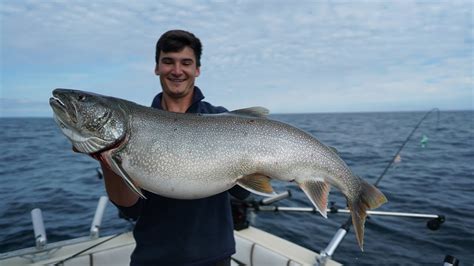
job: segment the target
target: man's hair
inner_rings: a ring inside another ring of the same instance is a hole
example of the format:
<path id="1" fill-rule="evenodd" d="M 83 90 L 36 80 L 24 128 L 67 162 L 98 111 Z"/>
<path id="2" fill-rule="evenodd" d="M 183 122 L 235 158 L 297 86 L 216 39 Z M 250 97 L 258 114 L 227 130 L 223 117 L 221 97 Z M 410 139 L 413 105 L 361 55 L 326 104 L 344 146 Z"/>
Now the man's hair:
<path id="1" fill-rule="evenodd" d="M 171 30 L 166 32 L 161 36 L 157 42 L 156 47 L 155 61 L 159 65 L 159 59 L 161 51 L 168 53 L 169 52 L 179 52 L 183 50 L 187 46 L 193 49 L 196 59 L 196 64 L 198 68 L 201 65 L 200 60 L 202 52 L 202 45 L 199 39 L 193 34 L 189 32 L 182 30 Z"/>

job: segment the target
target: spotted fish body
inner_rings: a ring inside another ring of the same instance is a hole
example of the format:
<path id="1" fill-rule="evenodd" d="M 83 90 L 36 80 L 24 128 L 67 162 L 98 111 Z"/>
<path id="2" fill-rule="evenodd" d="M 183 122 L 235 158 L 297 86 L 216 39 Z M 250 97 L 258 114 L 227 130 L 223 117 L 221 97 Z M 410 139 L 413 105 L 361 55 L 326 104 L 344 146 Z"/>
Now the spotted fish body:
<path id="1" fill-rule="evenodd" d="M 223 114 L 212 115 L 171 113 L 143 106 L 124 100 L 80 91 L 58 89 L 52 92 L 55 97 L 50 99 L 57 123 L 76 148 L 82 152 L 92 154 L 110 166 L 112 170 L 122 177 L 132 190 L 142 196 L 141 189 L 172 198 L 183 199 L 194 199 L 207 197 L 227 190 L 237 184 L 255 193 L 266 195 L 273 193 L 269 180 L 274 179 L 297 183 L 322 215 L 326 217 L 327 198 L 331 184 L 339 189 L 347 198 L 359 244 L 362 249 L 364 225 L 367 209 L 377 207 L 387 201 L 385 196 L 376 188 L 353 174 L 349 168 L 333 149 L 329 148 L 308 133 L 287 124 L 266 118 L 264 108 L 249 108 Z"/>
<path id="2" fill-rule="evenodd" d="M 130 124 L 131 135 L 128 144 L 118 153 L 122 159 L 123 167 L 130 175 L 136 178 L 138 186 L 164 196 L 183 199 L 192 199 L 206 197 L 229 189 L 242 177 L 256 173 L 285 181 L 301 180 L 315 172 L 318 151 L 310 148 L 314 146 L 323 149 L 322 153 L 331 151 L 304 132 L 284 124 L 263 118 L 232 115 L 208 115 L 172 113 L 146 108 L 140 117 L 131 117 Z M 333 160 L 327 162 L 327 168 L 343 170 L 348 169 L 339 157 L 334 156 Z"/>

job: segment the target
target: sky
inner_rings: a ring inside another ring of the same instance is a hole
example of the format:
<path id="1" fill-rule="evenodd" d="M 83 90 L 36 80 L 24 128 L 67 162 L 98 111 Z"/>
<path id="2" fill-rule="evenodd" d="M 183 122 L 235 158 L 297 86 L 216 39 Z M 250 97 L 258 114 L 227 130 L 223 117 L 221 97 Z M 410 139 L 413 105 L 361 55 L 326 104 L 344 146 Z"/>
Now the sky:
<path id="1" fill-rule="evenodd" d="M 37 0 L 0 0 L 1 51 L 0 60 L 0 117 L 30 116 L 53 116 L 48 101 L 54 88 L 78 89 L 126 99 L 149 106 L 153 98 L 161 89 L 158 78 L 154 73 L 155 44 L 160 35 L 169 29 L 183 29 L 193 32 L 203 43 L 201 74 L 196 83 L 204 92 L 207 101 L 233 110 L 253 106 L 264 106 L 274 113 L 378 112 L 393 111 L 426 111 L 436 107 L 442 110 L 474 110 L 473 53 L 473 2 L 468 0 L 434 1 L 290 1 L 285 0 L 241 1 L 210 0 L 206 1 L 175 0 L 171 1 L 87 0 Z"/>

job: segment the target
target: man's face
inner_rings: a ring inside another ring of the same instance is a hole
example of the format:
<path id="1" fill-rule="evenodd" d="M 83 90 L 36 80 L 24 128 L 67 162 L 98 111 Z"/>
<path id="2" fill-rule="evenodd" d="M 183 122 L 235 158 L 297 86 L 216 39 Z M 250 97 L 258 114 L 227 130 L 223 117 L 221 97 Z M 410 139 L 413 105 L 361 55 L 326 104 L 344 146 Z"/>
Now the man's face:
<path id="1" fill-rule="evenodd" d="M 193 92 L 195 78 L 199 76 L 200 70 L 196 63 L 196 58 L 194 52 L 191 48 L 186 46 L 184 49 L 178 52 L 168 52 L 168 53 L 161 51 L 158 64 L 155 68 L 155 73 L 160 76 L 160 80 L 164 93 L 173 98 L 181 98 L 186 96 Z"/>

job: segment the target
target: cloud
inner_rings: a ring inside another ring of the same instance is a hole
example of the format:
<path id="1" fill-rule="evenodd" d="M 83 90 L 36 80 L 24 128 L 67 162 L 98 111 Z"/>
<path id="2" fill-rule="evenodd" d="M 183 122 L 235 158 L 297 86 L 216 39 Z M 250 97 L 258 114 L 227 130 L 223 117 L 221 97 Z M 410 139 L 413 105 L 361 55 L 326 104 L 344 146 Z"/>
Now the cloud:
<path id="1" fill-rule="evenodd" d="M 414 109 L 426 108 L 412 99 L 431 104 L 438 104 L 449 98 L 449 108 L 472 109 L 472 70 L 473 50 L 472 7 L 470 1 L 382 1 L 335 2 L 331 1 L 303 1 L 298 3 L 261 1 L 135 1 L 116 0 L 113 5 L 106 1 L 4 1 L 0 7 L 2 22 L 2 97 L 13 99 L 48 99 L 51 89 L 59 85 L 91 90 L 129 99 L 147 104 L 159 89 L 158 82 L 152 71 L 154 63 L 154 45 L 160 34 L 169 29 L 182 28 L 193 32 L 203 40 L 204 48 L 202 74 L 198 81 L 210 101 L 232 108 L 250 105 L 268 105 L 277 112 L 366 111 L 377 111 L 398 106 Z M 446 97 L 454 92 L 458 96 Z"/>

